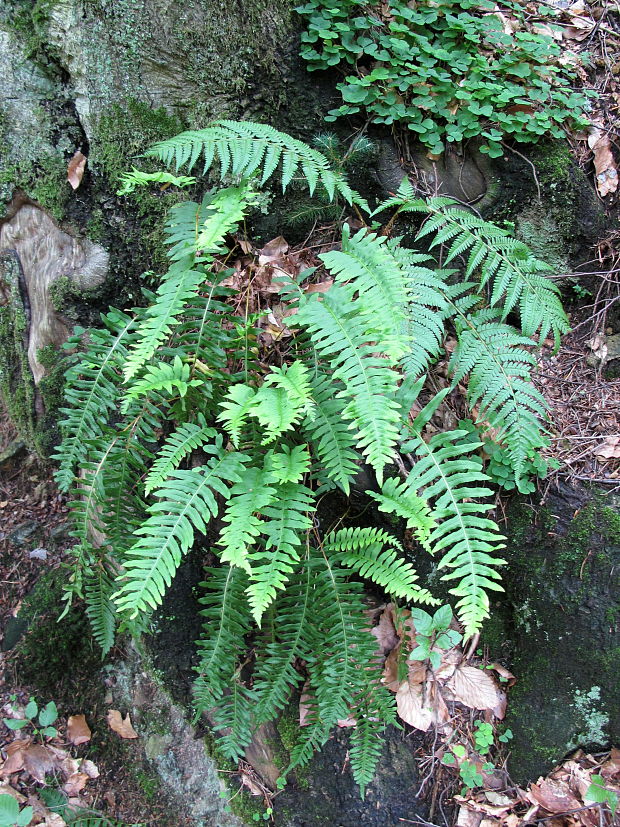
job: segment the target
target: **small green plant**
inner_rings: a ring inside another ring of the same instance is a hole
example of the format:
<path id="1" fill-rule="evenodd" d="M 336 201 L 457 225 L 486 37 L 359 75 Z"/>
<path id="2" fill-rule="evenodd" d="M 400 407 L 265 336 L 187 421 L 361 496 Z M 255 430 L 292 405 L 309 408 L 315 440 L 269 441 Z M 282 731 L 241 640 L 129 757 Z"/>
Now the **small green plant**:
<path id="1" fill-rule="evenodd" d="M 255 812 L 252 817 L 252 820 L 256 822 L 264 821 L 268 821 L 272 818 L 273 812 L 273 808 L 267 807 L 264 813 L 260 814 Z"/>
<path id="2" fill-rule="evenodd" d="M 24 711 L 25 718 L 4 718 L 3 723 L 11 730 L 19 730 L 30 725 L 34 736 L 42 739 L 46 737 L 55 737 L 58 733 L 57 729 L 52 725 L 56 722 L 58 716 L 57 707 L 53 701 L 49 702 L 44 708 L 40 709 L 35 699 L 31 697 Z"/>
<path id="3" fill-rule="evenodd" d="M 51 812 L 60 816 L 69 827 L 144 827 L 144 824 L 137 824 L 129 825 L 85 807 L 77 807 L 69 804 L 67 796 L 59 789 L 52 787 L 47 787 L 40 790 L 40 795 L 46 806 Z"/>
<path id="4" fill-rule="evenodd" d="M 20 810 L 19 804 L 13 796 L 6 794 L 0 794 L 0 827 L 25 827 L 31 823 L 34 811 L 32 806 L 27 806 Z"/>
<path id="5" fill-rule="evenodd" d="M 618 806 L 618 794 L 616 791 L 606 788 L 605 783 L 605 779 L 600 775 L 594 774 L 591 778 L 591 783 L 586 792 L 584 798 L 585 803 L 589 801 L 601 804 L 606 804 L 609 808 L 614 819 L 615 819 L 616 813 Z"/>
<path id="6" fill-rule="evenodd" d="M 506 0 L 498 5 L 491 0 L 421 0 L 415 4 L 402 0 L 381 3 L 364 0 L 310 0 L 296 9 L 307 21 L 307 30 L 302 36 L 301 54 L 311 71 L 338 66 L 353 71 L 338 86 L 345 103 L 329 113 L 328 120 L 364 112 L 377 124 L 402 124 L 418 135 L 420 141 L 434 153 L 440 154 L 447 144 L 480 136 L 485 140 L 480 150 L 494 157 L 502 154 L 502 140 L 509 136 L 520 142 L 536 142 L 542 135 L 563 136 L 563 124 L 583 124 L 587 101 L 586 95 L 571 90 L 572 71 L 560 63 L 561 47 L 549 36 L 525 31 L 525 10 L 517 3 Z M 502 15 L 509 15 L 518 31 L 506 32 Z"/>
<path id="7" fill-rule="evenodd" d="M 485 755 L 489 752 L 494 742 L 494 733 L 493 726 L 487 722 L 477 721 L 475 725 L 476 727 L 474 734 L 474 744 L 478 753 Z"/>
<path id="8" fill-rule="evenodd" d="M 432 615 L 419 608 L 414 608 L 411 613 L 415 625 L 416 633 L 415 642 L 417 647 L 409 654 L 409 659 L 419 661 L 429 660 L 433 669 L 439 668 L 441 661 L 441 655 L 439 650 L 447 650 L 458 644 L 462 639 L 462 635 L 457 631 L 450 628 L 453 618 L 453 613 L 450 605 L 443 605 Z"/>

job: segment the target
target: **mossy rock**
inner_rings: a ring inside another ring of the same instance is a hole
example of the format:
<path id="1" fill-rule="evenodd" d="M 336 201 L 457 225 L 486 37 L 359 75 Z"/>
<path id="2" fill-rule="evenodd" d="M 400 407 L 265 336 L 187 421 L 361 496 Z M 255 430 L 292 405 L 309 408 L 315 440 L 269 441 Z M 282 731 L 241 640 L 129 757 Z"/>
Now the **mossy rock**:
<path id="1" fill-rule="evenodd" d="M 520 783 L 546 773 L 569 752 L 579 747 L 602 750 L 620 741 L 620 690 L 617 679 L 617 665 L 620 652 L 620 606 L 618 599 L 620 580 L 620 501 L 582 489 L 566 488 L 549 497 L 545 505 L 536 507 L 515 503 L 510 510 L 507 526 L 509 567 L 504 573 L 505 596 L 492 607 L 494 620 L 485 639 L 493 655 L 509 663 L 518 680 L 510 691 L 507 723 L 514 733 L 509 768 L 515 781 Z"/>

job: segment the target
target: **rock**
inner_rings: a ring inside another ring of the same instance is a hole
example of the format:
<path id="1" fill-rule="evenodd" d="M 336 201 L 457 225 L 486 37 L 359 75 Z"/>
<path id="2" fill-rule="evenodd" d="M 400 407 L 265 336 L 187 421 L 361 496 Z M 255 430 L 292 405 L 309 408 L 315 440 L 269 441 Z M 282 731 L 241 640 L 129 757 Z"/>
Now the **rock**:
<path id="1" fill-rule="evenodd" d="M 48 553 L 45 548 L 36 548 L 29 552 L 29 559 L 34 559 L 43 561 L 47 559 Z"/>
<path id="2" fill-rule="evenodd" d="M 20 524 L 16 527 L 7 535 L 7 539 L 16 545 L 24 545 L 28 540 L 40 527 L 37 521 L 32 520 L 30 521 L 26 521 Z"/>
<path id="3" fill-rule="evenodd" d="M 26 447 L 24 441 L 17 439 L 11 442 L 4 451 L 0 452 L 0 468 L 12 465 L 25 453 Z"/>
<path id="4" fill-rule="evenodd" d="M 618 597 L 620 582 L 620 497 L 565 486 L 548 498 L 546 505 L 535 507 L 514 503 L 508 514 L 508 570 L 502 574 L 506 597 L 493 603 L 491 620 L 483 627 L 483 640 L 490 646 L 491 657 L 506 662 L 518 681 L 509 693 L 506 725 L 514 732 L 508 768 L 514 781 L 520 783 L 545 774 L 570 751 L 580 747 L 589 750 L 601 750 L 620 741 L 620 687 L 616 676 L 620 655 L 620 631 Z"/>

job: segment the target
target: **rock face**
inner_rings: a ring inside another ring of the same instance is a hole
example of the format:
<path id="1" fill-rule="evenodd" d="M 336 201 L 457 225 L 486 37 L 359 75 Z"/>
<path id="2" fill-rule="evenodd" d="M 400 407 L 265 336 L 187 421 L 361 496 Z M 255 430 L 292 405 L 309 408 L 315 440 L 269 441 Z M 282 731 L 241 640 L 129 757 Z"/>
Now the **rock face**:
<path id="1" fill-rule="evenodd" d="M 494 605 L 490 623 L 485 628 L 484 640 L 490 647 L 492 657 L 505 659 L 518 679 L 509 694 L 507 725 L 514 732 L 509 769 L 514 781 L 519 783 L 546 773 L 568 753 L 580 747 L 596 752 L 620 741 L 620 685 L 617 678 L 620 659 L 620 498 L 604 493 L 566 487 L 549 497 L 545 505 L 533 508 L 524 504 L 515 504 L 508 517 L 508 571 L 504 572 L 505 597 Z"/>
<path id="2" fill-rule="evenodd" d="M 321 100 L 308 86 L 297 52 L 297 27 L 292 0 L 256 0 L 246 3 L 225 3 L 218 0 L 84 0 L 8 0 L 0 5 L 0 226 L 0 251 L 15 250 L 4 260 L 0 317 L 0 350 L 3 354 L 2 393 L 11 409 L 10 414 L 30 445 L 45 453 L 52 437 L 43 435 L 49 424 L 41 421 L 44 409 L 57 407 L 59 385 L 38 354 L 42 349 L 57 368 L 49 350 L 63 344 L 74 320 L 87 323 L 109 304 L 140 302 L 141 272 L 162 266 L 162 217 L 178 195 L 143 193 L 121 199 L 116 195 L 119 178 L 151 143 L 189 128 L 197 128 L 218 117 L 255 117 L 298 133 L 315 131 Z M 67 184 L 67 164 L 77 149 L 88 157 L 86 173 L 76 193 Z M 9 292 L 12 303 L 25 305 L 8 319 Z M 50 398 L 43 404 L 40 385 L 46 379 Z M 57 286 L 60 279 L 70 288 L 63 296 Z M 96 287 L 99 292 L 80 297 L 80 291 Z M 13 405 L 14 387 L 25 386 Z M 39 274 L 36 283 L 30 276 L 34 266 Z M 53 302 L 49 288 L 56 283 Z M 26 359 L 18 354 L 25 347 Z"/>

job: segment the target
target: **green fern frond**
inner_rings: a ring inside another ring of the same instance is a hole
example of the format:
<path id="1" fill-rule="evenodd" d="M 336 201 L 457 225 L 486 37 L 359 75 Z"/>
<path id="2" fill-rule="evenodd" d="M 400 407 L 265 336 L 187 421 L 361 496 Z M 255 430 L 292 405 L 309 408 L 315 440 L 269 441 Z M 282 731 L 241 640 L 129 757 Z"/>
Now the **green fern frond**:
<path id="1" fill-rule="evenodd" d="M 106 569 L 105 560 L 101 560 L 99 564 L 89 570 L 85 577 L 84 588 L 84 594 L 86 605 L 86 612 L 95 639 L 101 648 L 103 657 L 109 652 L 114 643 L 117 619 L 116 608 L 111 598 L 114 590 L 114 582 L 113 577 Z"/>
<path id="2" fill-rule="evenodd" d="M 544 442 L 542 421 L 547 417 L 547 405 L 542 395 L 531 382 L 531 373 L 536 365 L 536 358 L 526 348 L 531 345 L 531 340 L 520 335 L 511 327 L 498 321 L 496 310 L 482 310 L 470 315 L 461 314 L 457 321 L 458 344 L 451 357 L 449 368 L 455 385 L 469 373 L 467 392 L 470 407 L 479 404 L 478 418 L 487 421 L 492 428 L 497 429 L 497 441 L 506 443 L 516 479 L 520 479 L 529 453 L 540 448 Z"/>
<path id="3" fill-rule="evenodd" d="M 502 591 L 496 567 L 506 563 L 496 554 L 505 544 L 495 522 L 484 516 L 493 507 L 491 502 L 479 502 L 479 498 L 490 498 L 493 493 L 486 485 L 490 480 L 480 469 L 480 464 L 465 456 L 480 448 L 480 443 L 457 444 L 458 439 L 467 432 L 457 430 L 435 434 L 427 443 L 416 433 L 402 447 L 403 452 L 416 454 L 418 458 L 408 476 L 407 485 L 412 492 L 420 492 L 435 504 L 431 515 L 436 524 L 431 532 L 429 543 L 434 553 L 444 551 L 438 567 L 451 569 L 442 579 L 460 581 L 449 591 L 461 598 L 456 605 L 467 638 L 477 632 L 483 620 L 489 616 L 489 604 L 488 591 Z"/>
<path id="4" fill-rule="evenodd" d="M 197 387 L 203 384 L 202 379 L 190 379 L 190 365 L 182 362 L 180 357 L 176 355 L 172 363 L 160 362 L 154 365 L 148 365 L 143 376 L 132 383 L 127 389 L 125 399 L 121 407 L 121 412 L 125 414 L 132 400 L 151 392 L 164 390 L 171 396 L 176 393 L 182 398 L 185 397 L 190 387 Z"/>
<path id="5" fill-rule="evenodd" d="M 309 330 L 315 350 L 332 365 L 334 379 L 341 380 L 345 388 L 337 394 L 350 400 L 342 411 L 342 419 L 351 420 L 351 429 L 355 430 L 357 445 L 375 471 L 377 478 L 381 480 L 384 467 L 391 459 L 398 435 L 399 407 L 393 400 L 399 376 L 392 368 L 390 361 L 376 352 L 376 347 L 369 343 L 369 331 L 373 325 L 358 301 L 354 300 L 351 288 L 335 285 L 319 299 L 315 293 L 301 306 L 295 321 Z"/>
<path id="6" fill-rule="evenodd" d="M 88 330 L 88 349 L 67 372 L 64 394 L 67 407 L 60 410 L 64 417 L 59 424 L 63 439 L 52 459 L 59 461 L 60 467 L 55 473 L 55 478 L 61 492 L 67 492 L 74 480 L 74 470 L 83 455 L 85 441 L 99 438 L 118 403 L 121 372 L 127 358 L 127 349 L 136 321 L 119 310 L 111 309 L 109 313 L 101 316 L 105 328 Z"/>
<path id="7" fill-rule="evenodd" d="M 424 547 L 429 549 L 429 539 L 431 530 L 434 526 L 434 522 L 430 514 L 430 508 L 427 499 L 411 491 L 407 483 L 391 476 L 384 481 L 380 493 L 370 491 L 366 492 L 379 503 L 379 510 L 385 513 L 394 514 L 401 518 L 405 519 L 407 528 L 413 531 L 418 542 Z"/>
<path id="8" fill-rule="evenodd" d="M 264 520 L 260 526 L 264 544 L 264 548 L 257 547 L 249 553 L 250 570 L 250 584 L 247 591 L 248 599 L 255 620 L 259 626 L 263 613 L 275 598 L 278 591 L 284 588 L 299 559 L 301 549 L 305 547 L 306 536 L 312 525 L 310 514 L 315 511 L 316 507 L 312 491 L 299 483 L 287 482 L 275 488 L 275 495 L 271 503 L 262 509 Z"/>
<path id="9" fill-rule="evenodd" d="M 334 275 L 336 283 L 347 282 L 364 306 L 372 309 L 375 338 L 379 338 L 382 350 L 394 361 L 398 361 L 408 350 L 408 342 L 403 333 L 406 316 L 406 310 L 409 299 L 408 278 L 391 252 L 385 238 L 362 229 L 351 238 L 348 225 L 344 224 L 342 235 L 342 249 L 328 252 L 320 256 L 329 271 Z"/>
<path id="10" fill-rule="evenodd" d="M 281 178 L 284 191 L 296 173 L 300 173 L 307 183 L 311 195 L 319 182 L 323 186 L 331 200 L 338 194 L 349 204 L 357 204 L 363 209 L 369 212 L 367 203 L 351 189 L 343 176 L 333 171 L 328 161 L 321 153 L 305 144 L 265 124 L 221 120 L 202 130 L 188 131 L 154 145 L 144 154 L 161 159 L 168 166 L 174 164 L 177 170 L 185 166 L 190 172 L 202 154 L 204 161 L 203 174 L 219 161 L 218 176 L 223 179 L 227 174 L 247 179 L 261 173 L 261 185 L 266 184 L 281 163 Z"/>
<path id="11" fill-rule="evenodd" d="M 205 619 L 202 636 L 197 642 L 199 661 L 194 689 L 196 713 L 210 712 L 215 719 L 217 728 L 231 727 L 231 731 L 223 736 L 220 743 L 224 754 L 237 761 L 250 739 L 249 720 L 250 693 L 240 686 L 237 673 L 238 665 L 245 653 L 245 636 L 250 630 L 250 615 L 245 597 L 245 591 L 248 584 L 246 572 L 237 567 L 225 566 L 217 569 L 207 569 L 208 579 L 203 585 L 207 593 L 199 601 L 205 608 L 201 610 L 201 616 Z"/>
<path id="12" fill-rule="evenodd" d="M 264 470 L 256 467 L 244 468 L 239 479 L 230 489 L 227 507 L 222 519 L 225 524 L 218 541 L 218 554 L 222 562 L 243 568 L 250 574 L 251 569 L 247 559 L 250 547 L 253 545 L 261 530 L 262 522 L 259 516 L 263 509 L 274 501 L 276 489 L 266 483 Z"/>
<path id="13" fill-rule="evenodd" d="M 196 183 L 196 178 L 185 176 L 176 176 L 168 172 L 162 171 L 157 171 L 153 173 L 147 173 L 133 167 L 131 171 L 121 175 L 120 179 L 121 187 L 117 192 L 117 196 L 123 196 L 134 192 L 137 187 L 146 186 L 154 183 L 158 183 L 175 186 L 182 188 L 191 186 Z"/>
<path id="14" fill-rule="evenodd" d="M 259 649 L 254 678 L 254 688 L 256 697 L 255 718 L 257 726 L 274 718 L 288 703 L 291 690 L 300 684 L 302 680 L 301 673 L 294 668 L 293 664 L 296 659 L 306 660 L 311 656 L 306 639 L 306 629 L 312 618 L 314 601 L 312 570 L 311 566 L 303 566 L 292 573 L 285 592 L 280 595 L 274 608 L 270 640 L 263 649 Z"/>
<path id="15" fill-rule="evenodd" d="M 236 763 L 244 757 L 245 749 L 251 741 L 254 728 L 253 718 L 254 706 L 254 693 L 243 684 L 237 673 L 231 679 L 227 690 L 217 702 L 211 711 L 211 717 L 214 731 L 221 734 L 216 743 L 217 749 L 223 757 Z"/>
<path id="16" fill-rule="evenodd" d="M 363 577 L 375 583 L 389 593 L 406 600 L 428 603 L 437 603 L 428 591 L 419 587 L 417 575 L 411 564 L 403 559 L 403 551 L 401 545 L 392 535 L 380 529 L 364 527 L 366 528 L 347 528 L 328 534 L 323 542 L 323 550 L 329 556 L 339 553 L 337 558 L 340 564 L 355 570 Z M 426 520 L 432 525 L 427 515 Z M 426 525 L 427 534 L 430 526 Z"/>
<path id="17" fill-rule="evenodd" d="M 289 482 L 296 483 L 300 481 L 305 474 L 309 472 L 310 468 L 310 457 L 307 445 L 290 446 L 284 443 L 281 451 L 268 454 L 265 461 L 265 469 L 267 473 L 271 478 L 280 483 L 285 483 Z"/>
<path id="18" fill-rule="evenodd" d="M 124 562 L 125 573 L 119 578 L 120 587 L 114 596 L 118 611 L 125 613 L 131 618 L 158 606 L 178 567 L 183 556 L 194 543 L 195 530 L 205 533 L 209 520 L 218 513 L 218 505 L 213 492 L 228 496 L 227 482 L 237 483 L 241 477 L 241 468 L 247 458 L 239 454 L 220 451 L 219 455 L 210 459 L 202 466 L 186 471 L 176 470 L 155 493 L 160 499 L 148 508 L 149 518 L 133 533 L 141 538 L 128 549 Z"/>
<path id="19" fill-rule="evenodd" d="M 131 380 L 153 355 L 178 322 L 177 318 L 189 302 L 196 299 L 200 285 L 208 279 L 208 274 L 201 265 L 196 263 L 196 256 L 202 262 L 209 261 L 219 250 L 223 238 L 233 230 L 246 213 L 252 194 L 247 187 L 225 189 L 211 197 L 201 208 L 188 202 L 177 205 L 172 209 L 167 224 L 167 242 L 171 247 L 172 263 L 157 291 L 156 300 L 148 309 L 138 329 L 138 340 L 131 350 L 125 366 L 125 380 Z M 188 227 L 185 215 L 193 211 L 197 222 Z"/>
<path id="20" fill-rule="evenodd" d="M 255 389 L 243 384 L 236 384 L 231 386 L 220 406 L 221 409 L 217 419 L 224 424 L 224 427 L 229 434 L 234 447 L 238 447 L 242 427 L 246 422 L 252 408 L 256 393 Z"/>
<path id="21" fill-rule="evenodd" d="M 215 436 L 215 429 L 209 426 L 192 423 L 184 423 L 177 428 L 166 440 L 159 451 L 144 482 L 146 495 L 161 485 L 170 474 L 177 469 L 183 459 L 193 451 L 203 446 Z"/>
<path id="22" fill-rule="evenodd" d="M 293 430 L 294 426 L 298 424 L 308 407 L 299 396 L 290 393 L 286 387 L 273 387 L 263 384 L 250 402 L 250 415 L 256 418 L 263 430 L 263 436 L 262 445 L 267 445 L 273 442 L 287 432 Z"/>
<path id="23" fill-rule="evenodd" d="M 370 686 L 366 693 L 358 700 L 352 712 L 352 716 L 356 721 L 356 725 L 351 732 L 351 741 L 350 758 L 353 777 L 360 789 L 360 795 L 364 799 L 366 789 L 373 779 L 380 759 L 383 747 L 383 740 L 382 735 L 387 725 L 398 725 L 393 697 L 386 688 L 380 685 Z"/>
<path id="24" fill-rule="evenodd" d="M 311 379 L 312 392 L 316 405 L 313 419 L 306 417 L 303 423 L 304 436 L 311 442 L 313 450 L 324 472 L 321 482 L 329 481 L 341 487 L 347 495 L 350 491 L 350 484 L 359 471 L 360 455 L 354 450 L 356 442 L 342 416 L 343 404 L 337 397 L 342 389 L 342 384 L 333 382 L 329 377 L 320 375 Z"/>
<path id="25" fill-rule="evenodd" d="M 365 626 L 361 584 L 347 580 L 345 571 L 337 567 L 336 560 L 312 549 L 307 564 L 313 568 L 313 615 L 304 632 L 308 651 L 307 661 L 310 689 L 308 725 L 300 731 L 299 740 L 292 750 L 290 764 L 285 773 L 308 762 L 314 751 L 322 746 L 336 722 L 347 717 L 351 706 L 367 693 L 372 685 L 379 682 L 379 668 L 375 658 L 376 641 Z"/>
<path id="26" fill-rule="evenodd" d="M 300 361 L 294 361 L 292 364 L 279 367 L 272 367 L 271 371 L 265 378 L 263 386 L 270 386 L 274 385 L 286 391 L 288 397 L 296 407 L 302 409 L 305 416 L 312 417 L 315 405 L 312 396 L 312 391 L 309 379 L 309 369 Z"/>

